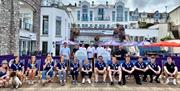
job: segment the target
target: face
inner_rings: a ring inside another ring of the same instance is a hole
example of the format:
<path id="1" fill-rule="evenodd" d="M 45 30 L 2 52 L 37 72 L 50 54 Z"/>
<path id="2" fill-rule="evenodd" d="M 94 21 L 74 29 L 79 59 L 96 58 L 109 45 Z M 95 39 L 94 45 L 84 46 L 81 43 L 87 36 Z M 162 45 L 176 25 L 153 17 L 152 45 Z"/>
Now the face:
<path id="1" fill-rule="evenodd" d="M 78 59 L 76 58 L 74 58 L 74 63 L 77 63 L 78 61 Z"/>
<path id="2" fill-rule="evenodd" d="M 19 61 L 19 57 L 18 55 L 15 59 L 15 63 L 18 63 Z"/>
<path id="3" fill-rule="evenodd" d="M 130 57 L 128 56 L 125 58 L 126 62 L 130 62 Z"/>
<path id="4" fill-rule="evenodd" d="M 47 60 L 51 60 L 52 59 L 51 54 L 48 54 L 47 56 Z"/>
<path id="5" fill-rule="evenodd" d="M 99 60 L 100 62 L 103 61 L 103 57 L 99 57 Z"/>
<path id="6" fill-rule="evenodd" d="M 65 47 L 67 47 L 67 43 L 65 41 L 64 46 Z"/>
<path id="7" fill-rule="evenodd" d="M 64 62 L 64 56 L 61 56 L 60 59 L 61 62 Z"/>
<path id="8" fill-rule="evenodd" d="M 154 63 L 156 59 L 155 57 L 151 57 L 151 62 Z"/>
<path id="9" fill-rule="evenodd" d="M 138 59 L 139 62 L 143 62 L 143 58 L 141 57 L 139 58 Z"/>
<path id="10" fill-rule="evenodd" d="M 36 59 L 36 57 L 35 56 L 31 56 L 31 60 L 33 64 L 34 63 Z"/>
<path id="11" fill-rule="evenodd" d="M 2 67 L 5 68 L 9 65 L 6 64 L 2 64 Z"/>
<path id="12" fill-rule="evenodd" d="M 173 58 L 169 57 L 168 56 L 167 61 L 170 65 L 172 63 L 172 59 Z"/>
<path id="13" fill-rule="evenodd" d="M 87 59 L 83 62 L 86 64 L 90 63 L 89 62 Z"/>
<path id="14" fill-rule="evenodd" d="M 112 57 L 112 62 L 113 64 L 117 63 L 116 57 Z"/>

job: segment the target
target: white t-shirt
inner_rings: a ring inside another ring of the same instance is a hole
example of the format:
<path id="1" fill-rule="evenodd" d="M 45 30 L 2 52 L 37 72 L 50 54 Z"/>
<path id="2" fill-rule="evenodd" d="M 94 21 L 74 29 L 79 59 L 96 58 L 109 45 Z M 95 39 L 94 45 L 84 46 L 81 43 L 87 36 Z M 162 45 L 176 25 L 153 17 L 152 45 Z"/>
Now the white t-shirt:
<path id="1" fill-rule="evenodd" d="M 96 52 L 97 50 L 97 58 L 99 56 L 103 56 L 100 54 L 103 54 L 101 53 L 105 51 L 106 50 L 102 47 L 97 47 Z"/>
<path id="2" fill-rule="evenodd" d="M 94 52 L 93 48 L 92 47 L 88 47 L 87 52 L 88 58 L 93 58 Z"/>
<path id="3" fill-rule="evenodd" d="M 64 57 L 64 59 L 69 59 L 70 53 L 70 48 L 66 47 L 67 48 L 63 47 L 61 48 L 60 49 L 60 55 L 63 55 Z"/>

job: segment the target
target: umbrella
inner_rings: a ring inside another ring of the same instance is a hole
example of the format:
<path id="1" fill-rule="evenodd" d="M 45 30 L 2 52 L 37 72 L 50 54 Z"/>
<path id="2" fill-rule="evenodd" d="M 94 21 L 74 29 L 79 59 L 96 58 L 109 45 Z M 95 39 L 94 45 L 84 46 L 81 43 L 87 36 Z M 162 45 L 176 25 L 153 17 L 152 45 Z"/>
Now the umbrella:
<path id="1" fill-rule="evenodd" d="M 105 45 L 114 46 L 118 46 L 122 44 L 113 40 L 111 40 L 106 42 L 100 43 L 98 44 L 101 45 Z"/>
<path id="2" fill-rule="evenodd" d="M 123 42 L 123 44 L 121 45 L 126 46 L 137 46 L 139 44 L 136 42 Z"/>
<path id="3" fill-rule="evenodd" d="M 153 43 L 146 46 L 154 46 L 167 47 L 180 47 L 180 43 L 173 42 L 169 42 L 161 41 L 162 42 Z"/>
<path id="4" fill-rule="evenodd" d="M 61 45 L 65 43 L 67 43 L 69 45 L 74 45 L 78 44 L 78 43 L 68 40 L 64 40 L 60 41 L 57 41 L 56 44 L 61 44 Z"/>

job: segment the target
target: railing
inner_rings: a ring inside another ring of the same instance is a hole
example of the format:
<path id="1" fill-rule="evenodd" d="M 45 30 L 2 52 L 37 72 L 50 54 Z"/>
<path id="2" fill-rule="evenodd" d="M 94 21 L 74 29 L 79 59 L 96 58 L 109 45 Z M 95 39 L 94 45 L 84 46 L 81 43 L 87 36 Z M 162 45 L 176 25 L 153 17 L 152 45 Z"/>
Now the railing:
<path id="1" fill-rule="evenodd" d="M 105 18 L 99 17 L 94 17 L 94 20 L 97 21 L 110 21 L 110 18 L 108 17 L 103 17 Z"/>

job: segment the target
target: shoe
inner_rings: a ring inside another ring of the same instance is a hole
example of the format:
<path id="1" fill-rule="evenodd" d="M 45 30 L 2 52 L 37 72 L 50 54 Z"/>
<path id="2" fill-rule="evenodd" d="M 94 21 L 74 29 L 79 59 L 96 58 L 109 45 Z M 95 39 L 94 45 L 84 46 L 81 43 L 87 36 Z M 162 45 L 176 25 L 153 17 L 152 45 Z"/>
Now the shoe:
<path id="1" fill-rule="evenodd" d="M 141 85 L 143 84 L 140 82 L 136 82 L 136 84 Z"/>
<path id="2" fill-rule="evenodd" d="M 160 82 L 157 78 L 156 81 L 155 79 L 156 83 L 160 83 Z"/>
<path id="3" fill-rule="evenodd" d="M 110 85 L 114 85 L 114 83 L 112 82 L 110 82 Z"/>
<path id="4" fill-rule="evenodd" d="M 169 82 L 169 78 L 168 77 L 165 83 L 166 84 L 170 83 Z"/>
<path id="5" fill-rule="evenodd" d="M 173 79 L 173 84 L 176 85 L 177 85 L 176 80 L 177 79 Z"/>
<path id="6" fill-rule="evenodd" d="M 83 78 L 82 81 L 83 85 L 85 82 L 85 78 Z"/>
<path id="7" fill-rule="evenodd" d="M 121 85 L 122 85 L 121 81 L 119 81 L 118 84 Z"/>
<path id="8" fill-rule="evenodd" d="M 90 85 L 91 81 L 91 80 L 88 78 L 87 80 Z"/>
<path id="9" fill-rule="evenodd" d="M 126 83 L 122 83 L 122 85 L 126 85 Z"/>
<path id="10" fill-rule="evenodd" d="M 153 83 L 153 80 L 151 78 L 150 83 Z"/>

